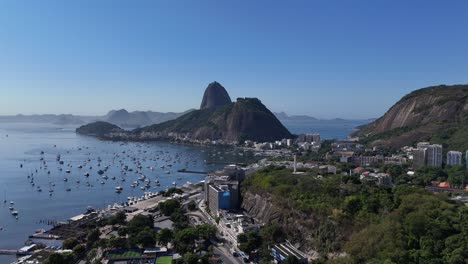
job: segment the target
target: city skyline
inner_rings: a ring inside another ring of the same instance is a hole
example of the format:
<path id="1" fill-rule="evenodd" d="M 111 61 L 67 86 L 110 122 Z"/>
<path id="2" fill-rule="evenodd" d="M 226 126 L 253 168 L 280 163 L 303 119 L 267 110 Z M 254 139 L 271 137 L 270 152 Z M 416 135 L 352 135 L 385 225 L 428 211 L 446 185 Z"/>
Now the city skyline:
<path id="1" fill-rule="evenodd" d="M 180 112 L 193 108 L 198 108 L 202 92 L 211 81 L 218 81 L 227 89 L 233 99 L 240 97 L 257 97 L 274 112 L 284 111 L 290 115 L 304 114 L 320 118 L 343 118 L 362 119 L 379 117 L 403 96 L 414 90 L 432 85 L 466 83 L 468 38 L 465 33 L 468 18 L 464 15 L 468 5 L 465 1 L 453 1 L 449 4 L 433 1 L 365 1 L 344 3 L 336 1 L 299 1 L 292 3 L 273 3 L 269 1 L 227 3 L 212 1 L 182 2 L 164 2 L 142 1 L 136 4 L 123 1 L 83 1 L 79 3 L 66 3 L 58 1 L 33 2 L 13 1 L 0 4 L 1 35 L 0 70 L 0 86 L 3 95 L 0 99 L 0 115 L 33 114 L 58 114 L 101 115 L 112 109 L 145 110 L 164 112 Z"/>

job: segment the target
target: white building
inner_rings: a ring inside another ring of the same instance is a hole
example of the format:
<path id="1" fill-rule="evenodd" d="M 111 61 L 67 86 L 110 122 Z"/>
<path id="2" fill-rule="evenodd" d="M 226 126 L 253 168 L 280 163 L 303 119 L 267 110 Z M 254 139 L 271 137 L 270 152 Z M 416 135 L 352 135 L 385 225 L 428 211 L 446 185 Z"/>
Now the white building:
<path id="1" fill-rule="evenodd" d="M 462 153 L 458 151 L 448 151 L 447 156 L 447 165 L 461 165 L 462 163 Z"/>

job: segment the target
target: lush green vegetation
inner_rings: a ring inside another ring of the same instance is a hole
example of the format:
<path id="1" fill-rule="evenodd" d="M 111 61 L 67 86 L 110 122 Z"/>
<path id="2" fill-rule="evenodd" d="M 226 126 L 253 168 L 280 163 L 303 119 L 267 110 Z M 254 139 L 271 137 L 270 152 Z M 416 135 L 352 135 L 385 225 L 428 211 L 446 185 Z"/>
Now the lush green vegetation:
<path id="1" fill-rule="evenodd" d="M 258 232 L 252 231 L 238 236 L 239 245 L 239 249 L 244 252 L 248 254 L 257 250 L 259 251 L 257 256 L 261 261 L 263 263 L 269 263 L 272 261 L 272 257 L 270 253 L 270 247 L 277 243 L 284 242 L 285 235 L 283 233 L 281 227 L 275 224 L 271 224 L 264 227 Z"/>
<path id="2" fill-rule="evenodd" d="M 343 177 L 331 175 L 319 180 L 310 174 L 292 175 L 289 170 L 279 167 L 269 167 L 259 171 L 247 179 L 243 185 L 243 190 L 269 196 L 285 218 L 291 217 L 296 218 L 296 227 L 279 223 L 280 231 L 274 232 L 275 236 L 267 238 L 262 236 L 262 231 L 256 235 L 250 233 L 240 237 L 241 247 L 247 252 L 257 249 L 261 250 L 266 244 L 285 239 L 300 242 L 304 247 L 313 248 L 322 253 L 340 252 L 345 251 L 350 255 L 345 258 L 330 260 L 322 259 L 318 262 L 343 263 L 463 263 L 468 257 L 468 210 L 464 205 L 448 200 L 446 195 L 435 195 L 425 191 L 422 187 L 408 185 L 405 179 L 392 188 L 380 188 L 368 182 L 361 183 L 357 175 Z M 389 172 L 403 176 L 404 169 L 393 166 L 382 168 Z M 457 175 L 461 167 L 445 168 L 448 175 Z M 305 236 L 301 230 L 309 230 Z"/>
<path id="3" fill-rule="evenodd" d="M 409 126 L 405 127 L 397 128 L 380 133 L 375 134 L 365 137 L 361 137 L 360 140 L 361 143 L 366 144 L 373 142 L 377 140 L 383 140 L 392 138 L 400 136 L 414 129 L 416 129 L 416 127 L 407 127 Z"/>
<path id="4" fill-rule="evenodd" d="M 397 189 L 393 195 L 393 210 L 382 216 L 376 221 L 354 234 L 345 246 L 345 250 L 352 256 L 356 262 L 363 262 L 371 260 L 389 263 L 464 263 L 468 257 L 468 210 L 464 207 L 449 202 L 442 196 L 438 196 L 406 187 Z"/>
<path id="5" fill-rule="evenodd" d="M 173 223 L 174 230 L 165 228 L 156 232 L 154 229 L 154 220 L 152 215 L 137 215 L 127 222 L 125 214 L 120 212 L 102 221 L 98 226 L 112 225 L 117 232 L 119 236 L 111 236 L 106 239 L 99 239 L 100 235 L 98 228 L 91 228 L 87 237 L 88 248 L 97 248 L 98 246 L 103 249 L 115 249 L 145 247 L 154 247 L 157 243 L 162 246 L 169 246 L 174 247 L 177 253 L 182 254 L 184 263 L 207 263 L 208 256 L 200 254 L 193 254 L 193 252 L 210 252 L 210 241 L 216 237 L 216 227 L 206 224 L 193 227 L 189 226 L 188 219 L 179 201 L 174 199 L 170 199 L 159 204 L 158 209 L 164 216 L 169 216 Z M 66 240 L 67 247 L 71 247 L 76 246 L 76 240 Z M 169 189 L 165 194 L 169 196 L 175 193 L 179 193 L 177 189 Z M 126 254 L 133 254 L 129 250 Z M 161 262 L 170 258 L 160 260 Z"/>
<path id="6" fill-rule="evenodd" d="M 455 125 L 446 125 L 442 130 L 435 132 L 432 136 L 425 139 L 427 141 L 438 144 L 442 144 L 444 148 L 444 153 L 448 150 L 456 150 L 464 152 L 468 149 L 468 125 L 465 124 L 468 122 L 468 116 L 463 120 L 459 123 Z"/>
<path id="7" fill-rule="evenodd" d="M 44 262 L 44 264 L 72 264 L 76 262 L 75 257 L 73 254 L 68 254 L 52 253 Z"/>
<path id="8" fill-rule="evenodd" d="M 122 132 L 123 130 L 117 126 L 106 122 L 100 121 L 99 121 L 85 125 L 82 126 L 76 129 L 76 132 L 80 134 L 87 135 L 91 135 L 101 137 L 112 132 Z"/>
<path id="9" fill-rule="evenodd" d="M 422 187 L 430 185 L 432 181 L 440 182 L 445 181 L 449 183 L 451 187 L 463 188 L 463 185 L 468 185 L 468 171 L 465 166 L 461 165 L 453 166 L 445 166 L 441 168 L 425 166 L 418 168 L 413 176 L 407 175 L 408 167 L 406 166 L 389 165 L 381 166 L 380 170 L 389 174 L 392 175 L 394 183 L 400 185 L 404 185 L 404 184 L 421 186 Z"/>

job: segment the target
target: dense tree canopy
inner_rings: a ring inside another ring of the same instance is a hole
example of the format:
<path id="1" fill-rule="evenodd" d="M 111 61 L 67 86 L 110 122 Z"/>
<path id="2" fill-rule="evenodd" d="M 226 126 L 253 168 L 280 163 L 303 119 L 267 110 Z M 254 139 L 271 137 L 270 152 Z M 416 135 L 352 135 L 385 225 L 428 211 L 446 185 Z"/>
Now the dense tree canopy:
<path id="1" fill-rule="evenodd" d="M 362 183 L 352 175 L 345 177 L 331 175 L 321 178 L 309 173 L 294 175 L 288 170 L 280 167 L 269 167 L 259 171 L 247 179 L 242 186 L 243 190 L 270 196 L 282 214 L 299 216 L 305 220 L 314 217 L 314 225 L 307 226 L 308 234 L 314 238 L 305 245 L 322 253 L 343 252 L 350 254 L 342 259 L 324 260 L 333 263 L 464 263 L 468 256 L 468 208 L 462 204 L 449 200 L 445 194 L 431 194 L 418 185 L 409 184 L 406 179 L 391 187 L 379 187 L 372 184 Z M 275 230 L 268 226 L 261 228 L 260 234 L 250 233 L 239 236 L 240 249 L 248 253 L 256 249 L 262 250 L 266 241 L 271 241 L 287 239 L 305 244 L 300 233 L 294 231 L 294 227 L 281 225 Z M 416 172 L 420 174 L 408 180 L 421 179 L 425 182 L 445 179 L 464 175 L 465 169 L 458 166 L 437 169 L 424 167 Z M 381 169 L 388 172 L 397 174 L 401 177 L 407 177 L 405 170 L 390 165 Z"/>

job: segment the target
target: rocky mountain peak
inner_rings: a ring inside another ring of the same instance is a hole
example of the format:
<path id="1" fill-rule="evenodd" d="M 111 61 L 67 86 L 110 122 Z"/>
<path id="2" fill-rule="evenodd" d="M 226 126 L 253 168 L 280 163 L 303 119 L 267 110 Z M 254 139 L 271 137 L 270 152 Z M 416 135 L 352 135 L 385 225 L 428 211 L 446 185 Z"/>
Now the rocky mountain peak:
<path id="1" fill-rule="evenodd" d="M 230 97 L 225 88 L 219 83 L 215 81 L 211 83 L 210 83 L 206 89 L 203 96 L 202 102 L 200 106 L 201 111 L 202 110 L 204 109 L 217 108 L 221 107 L 232 102 Z"/>

